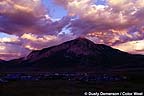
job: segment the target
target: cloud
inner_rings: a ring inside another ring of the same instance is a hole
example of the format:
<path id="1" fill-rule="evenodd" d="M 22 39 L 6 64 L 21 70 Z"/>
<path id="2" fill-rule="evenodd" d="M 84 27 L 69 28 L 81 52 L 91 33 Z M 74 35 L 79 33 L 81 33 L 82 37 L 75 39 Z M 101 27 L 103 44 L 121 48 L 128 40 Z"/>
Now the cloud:
<path id="1" fill-rule="evenodd" d="M 30 51 L 23 47 L 16 44 L 2 43 L 0 43 L 1 48 L 0 49 L 0 58 L 5 60 L 9 60 L 17 58 L 26 56 L 26 54 L 27 56 Z"/>
<path id="2" fill-rule="evenodd" d="M 57 45 L 61 43 L 75 38 L 75 36 L 71 35 L 58 36 L 52 35 L 41 35 L 41 36 L 33 34 L 25 34 L 21 36 L 21 39 L 24 43 L 21 45 L 30 50 L 39 50 L 43 48 L 46 48 L 52 46 Z"/>
<path id="3" fill-rule="evenodd" d="M 19 38 L 16 36 L 12 36 L 14 37 L 6 37 L 0 38 L 0 43 L 12 43 L 13 42 L 14 43 L 19 42 Z"/>
<path id="4" fill-rule="evenodd" d="M 144 54 L 144 42 L 143 44 L 144 40 L 137 40 L 135 41 L 130 41 L 120 44 L 113 46 L 111 47 L 118 49 L 122 51 L 124 51 L 134 54 Z"/>
<path id="5" fill-rule="evenodd" d="M 23 34 L 21 37 L 21 39 L 23 42 L 22 46 L 30 50 L 37 50 L 47 47 L 57 44 L 57 43 L 59 39 L 57 36 L 53 35 L 41 35 L 41 36 L 34 34 Z"/>
<path id="6" fill-rule="evenodd" d="M 78 18 L 72 21 L 69 27 L 73 33 L 81 35 L 89 35 L 89 36 L 93 34 L 93 38 L 94 36 L 93 32 L 94 33 L 96 34 L 95 37 L 102 40 L 106 44 L 111 45 L 115 44 L 119 42 L 120 43 L 126 42 L 130 40 L 138 40 L 144 37 L 142 34 L 143 34 L 144 31 L 140 30 L 143 26 L 144 24 L 144 19 L 142 19 L 144 16 L 144 0 L 104 0 L 107 2 L 104 4 L 95 4 L 94 0 L 54 0 L 56 4 L 60 4 L 59 5 L 64 7 L 69 12 L 69 16 L 77 16 Z M 137 37 L 134 35 L 135 33 L 136 32 L 131 29 L 135 29 L 132 27 L 136 27 L 137 30 L 136 30 L 138 34 L 142 35 L 141 36 L 136 35 L 138 36 Z M 111 37 L 117 38 L 111 42 L 112 38 Z"/>
<path id="7" fill-rule="evenodd" d="M 69 23 L 70 17 L 64 17 L 60 20 L 58 20 L 54 21 L 49 15 L 49 10 L 43 5 L 42 0 L 5 0 L 0 2 L 0 31 L 5 33 L 12 34 L 20 36 L 24 34 L 25 33 L 42 34 L 58 34 L 62 29 L 65 26 Z"/>
<path id="8" fill-rule="evenodd" d="M 0 31 L 7 33 L 12 34 L 20 35 L 26 32 L 38 33 L 42 33 L 43 32 L 42 28 L 45 27 L 39 22 L 42 22 L 45 17 L 44 17 L 47 11 L 43 6 L 41 2 L 39 1 L 41 0 L 27 0 L 29 1 L 23 0 L 5 0 L 0 2 Z"/>
<path id="9" fill-rule="evenodd" d="M 39 37 L 37 36 L 39 35 L 29 34 L 31 33 L 27 34 L 24 34 L 20 37 L 23 39 L 29 40 L 35 42 L 45 42 L 56 39 L 58 37 L 50 35 L 46 35 Z"/>

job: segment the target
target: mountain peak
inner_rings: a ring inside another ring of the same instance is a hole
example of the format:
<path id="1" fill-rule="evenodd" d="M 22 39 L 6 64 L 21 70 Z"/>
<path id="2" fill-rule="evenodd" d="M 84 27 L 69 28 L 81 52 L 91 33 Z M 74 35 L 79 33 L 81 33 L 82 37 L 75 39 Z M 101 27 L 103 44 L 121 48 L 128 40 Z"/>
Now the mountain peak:
<path id="1" fill-rule="evenodd" d="M 90 40 L 82 36 L 79 37 L 73 40 L 80 40 L 84 41 L 87 40 L 85 41 L 89 40 L 90 42 Z"/>
<path id="2" fill-rule="evenodd" d="M 32 60 L 30 61 L 35 61 L 40 59 L 43 58 L 50 58 L 52 56 L 56 56 L 54 57 L 58 56 L 63 57 L 67 56 L 69 57 L 73 56 L 73 55 L 77 57 L 78 56 L 89 56 L 96 57 L 100 55 L 106 56 L 107 55 L 118 54 L 122 53 L 118 50 L 114 49 L 109 46 L 102 44 L 96 44 L 90 40 L 86 38 L 82 37 L 79 37 L 73 40 L 69 41 L 68 41 L 56 46 L 48 47 L 50 48 L 45 48 L 41 50 L 31 52 L 27 57 L 27 59 Z"/>
<path id="3" fill-rule="evenodd" d="M 85 40 L 86 38 L 82 36 L 79 37 L 75 39 L 81 40 Z"/>
<path id="4" fill-rule="evenodd" d="M 73 46 L 74 45 L 81 45 L 86 47 L 88 45 L 95 45 L 95 43 L 88 39 L 84 37 L 79 37 L 75 39 L 64 43 L 65 44 L 69 44 Z"/>
<path id="5" fill-rule="evenodd" d="M 88 39 L 87 39 L 83 37 L 79 37 L 75 39 L 70 41 L 65 42 L 59 45 L 47 48 L 41 49 L 43 50 L 35 51 L 31 52 L 27 57 L 27 59 L 33 59 L 31 58 L 35 59 L 42 58 L 46 56 L 46 57 L 52 55 L 50 54 L 55 54 L 53 53 L 57 54 L 62 51 L 63 51 L 64 54 L 69 53 L 73 53 L 78 55 L 79 54 L 85 54 L 85 55 L 93 52 L 91 51 L 93 50 L 89 50 L 95 47 L 95 43 L 94 43 Z"/>

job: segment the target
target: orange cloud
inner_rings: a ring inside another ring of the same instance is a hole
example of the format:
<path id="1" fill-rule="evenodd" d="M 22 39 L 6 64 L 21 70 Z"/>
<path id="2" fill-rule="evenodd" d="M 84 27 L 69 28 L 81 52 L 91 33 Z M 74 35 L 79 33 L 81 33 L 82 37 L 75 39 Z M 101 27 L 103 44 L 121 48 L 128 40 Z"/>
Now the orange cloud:
<path id="1" fill-rule="evenodd" d="M 0 2 L 0 3 L 2 10 L 0 12 L 3 13 L 14 13 L 19 11 L 26 12 L 31 12 L 35 13 L 36 11 L 36 9 L 38 6 L 40 11 L 42 7 L 40 4 L 41 4 L 41 0 L 28 0 L 30 1 L 22 0 L 4 0 Z"/>
<path id="2" fill-rule="evenodd" d="M 40 50 L 37 48 L 33 47 L 30 45 L 25 45 L 24 47 L 30 50 Z"/>
<path id="3" fill-rule="evenodd" d="M 6 43 L 11 42 L 19 42 L 20 41 L 18 37 L 16 36 L 12 36 L 14 37 L 6 37 L 0 38 L 0 43 L 5 43 L 8 42 Z"/>
<path id="4" fill-rule="evenodd" d="M 53 35 L 44 35 L 40 36 L 35 34 L 30 34 L 32 33 L 26 34 L 26 33 L 22 35 L 21 38 L 25 43 L 21 44 L 24 45 L 22 46 L 30 50 L 38 50 L 43 48 L 46 47 L 57 44 L 56 42 L 58 42 L 59 38 L 57 36 Z"/>
<path id="5" fill-rule="evenodd" d="M 131 41 L 124 43 L 113 46 L 113 48 L 114 48 L 124 51 L 134 54 L 144 54 L 144 40 L 138 40 L 134 41 Z"/>
<path id="6" fill-rule="evenodd" d="M 39 37 L 37 36 L 39 35 L 30 34 L 32 33 L 26 34 L 26 33 L 22 35 L 21 38 L 24 39 L 31 40 L 29 41 L 36 42 L 42 42 L 40 43 L 45 42 L 49 42 L 49 41 L 57 39 L 57 36 L 51 35 L 46 35 Z"/>

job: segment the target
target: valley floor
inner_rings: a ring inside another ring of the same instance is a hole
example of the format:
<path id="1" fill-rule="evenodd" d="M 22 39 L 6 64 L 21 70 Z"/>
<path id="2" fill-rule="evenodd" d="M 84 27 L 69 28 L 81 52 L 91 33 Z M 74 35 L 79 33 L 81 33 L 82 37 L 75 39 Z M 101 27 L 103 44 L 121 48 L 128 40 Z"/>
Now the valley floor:
<path id="1" fill-rule="evenodd" d="M 104 83 L 88 82 L 73 81 L 57 80 L 47 80 L 45 81 L 34 81 L 36 82 L 28 81 L 18 81 L 12 82 L 8 84 L 2 85 L 0 85 L 0 95 L 3 96 L 84 96 L 82 95 L 86 92 L 144 92 L 142 91 L 144 88 L 144 84 L 139 83 L 127 82 L 108 82 L 110 83 L 102 82 Z"/>
<path id="2" fill-rule="evenodd" d="M 85 92 L 143 92 L 144 86 L 144 73 L 142 72 L 137 72 L 139 71 L 135 72 L 120 72 L 116 73 L 113 75 L 106 74 L 96 75 L 95 79 L 89 77 L 89 74 L 81 74 L 77 76 L 75 76 L 79 78 L 72 79 L 71 76 L 73 76 L 72 74 L 64 76 L 64 78 L 61 74 L 59 79 L 59 73 L 54 73 L 54 75 L 48 75 L 48 73 L 35 74 L 31 73 L 27 74 L 29 73 L 1 73 L 0 86 L 0 96 L 83 96 Z M 123 79 L 117 79 L 110 77 L 112 76 L 118 76 L 115 78 L 122 77 L 126 77 Z M 43 77 L 44 76 L 48 77 L 47 78 Z M 33 76 L 31 77 L 30 76 L 33 74 Z M 38 78 L 42 78 L 43 79 L 38 79 Z M 41 75 L 42 77 L 38 77 Z M 35 77 L 36 78 L 31 78 L 33 77 Z M 68 78 L 65 77 L 68 76 Z M 17 75 L 20 74 L 22 75 Z"/>

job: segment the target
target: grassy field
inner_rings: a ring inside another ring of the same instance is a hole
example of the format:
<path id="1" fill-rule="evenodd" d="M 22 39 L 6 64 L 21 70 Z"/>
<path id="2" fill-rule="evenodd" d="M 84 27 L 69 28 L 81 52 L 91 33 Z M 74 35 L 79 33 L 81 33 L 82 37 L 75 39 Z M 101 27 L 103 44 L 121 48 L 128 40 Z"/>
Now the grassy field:
<path id="1" fill-rule="evenodd" d="M 144 84 L 136 82 L 101 82 L 93 82 L 95 81 L 89 82 L 76 81 L 60 80 L 45 80 L 40 81 L 13 81 L 6 84 L 1 84 L 0 87 L 0 96 L 81 96 L 85 93 L 83 92 L 96 92 L 100 91 L 105 92 L 118 92 L 123 91 L 121 92 L 134 91 L 142 91 L 144 88 Z"/>
<path id="2" fill-rule="evenodd" d="M 126 72 L 116 72 L 111 74 L 114 74 L 123 75 L 127 77 L 127 79 L 122 81 L 87 81 L 69 80 L 47 80 L 29 81 L 24 81 L 20 80 L 14 81 L 10 81 L 4 84 L 0 83 L 0 96 L 83 96 L 84 94 L 84 92 L 121 92 L 143 92 L 144 90 L 144 72 L 142 71 L 128 72 L 124 71 Z M 7 74 L 6 72 L 5 74 Z"/>

